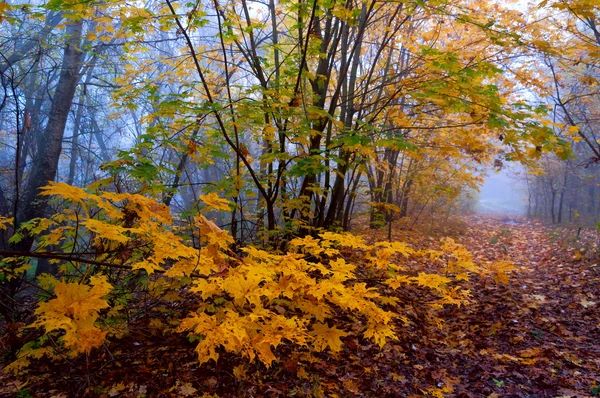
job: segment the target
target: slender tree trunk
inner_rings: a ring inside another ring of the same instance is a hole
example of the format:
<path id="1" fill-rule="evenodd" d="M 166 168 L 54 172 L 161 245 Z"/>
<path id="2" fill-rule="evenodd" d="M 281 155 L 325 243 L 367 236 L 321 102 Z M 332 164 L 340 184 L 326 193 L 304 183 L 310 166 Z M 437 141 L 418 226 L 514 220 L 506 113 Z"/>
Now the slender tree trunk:
<path id="1" fill-rule="evenodd" d="M 555 224 L 556 222 L 555 206 L 556 192 L 557 191 L 553 190 L 551 192 L 550 213 L 551 212 L 552 223 Z"/>
<path id="2" fill-rule="evenodd" d="M 52 101 L 47 123 L 35 154 L 31 172 L 19 202 L 15 204 L 16 209 L 15 220 L 17 225 L 35 218 L 45 216 L 47 205 L 47 198 L 38 198 L 39 188 L 54 180 L 56 176 L 59 160 L 62 150 L 62 142 L 69 112 L 80 76 L 79 73 L 82 55 L 81 44 L 83 20 L 72 22 L 66 29 L 67 38 L 60 75 Z M 14 298 L 22 283 L 22 279 L 14 278 L 0 287 L 0 311 L 8 322 L 14 321 L 18 314 L 17 303 Z M 33 236 L 26 236 L 19 242 L 9 245 L 13 250 L 26 252 L 30 250 L 34 240 Z M 47 263 L 47 268 L 39 271 L 56 273 L 56 265 Z"/>
<path id="3" fill-rule="evenodd" d="M 74 21 L 67 29 L 68 38 L 65 49 L 59 80 L 52 101 L 48 121 L 33 161 L 32 169 L 17 209 L 16 219 L 19 224 L 37 217 L 44 217 L 47 205 L 47 198 L 38 197 L 39 189 L 55 179 L 58 167 L 59 159 L 62 152 L 62 144 L 65 128 L 77 85 L 80 77 L 79 72 L 81 64 L 82 53 L 80 48 L 81 42 L 83 21 Z M 28 251 L 34 241 L 30 236 L 18 243 L 19 251 Z"/>
<path id="4" fill-rule="evenodd" d="M 357 175 L 356 175 L 351 189 L 349 193 L 347 203 L 346 201 L 346 206 L 343 217 L 342 227 L 345 231 L 350 229 L 350 222 L 352 213 L 352 209 L 354 205 L 356 198 L 356 193 L 360 180 L 362 173 L 361 171 L 358 171 Z"/>
<path id="5" fill-rule="evenodd" d="M 84 110 L 87 93 L 87 84 L 89 84 L 93 76 L 93 71 L 95 66 L 96 58 L 94 56 L 85 73 L 86 76 L 84 84 L 80 91 L 78 99 L 77 109 L 73 127 L 73 132 L 71 148 L 71 157 L 69 165 L 69 174 L 67 180 L 68 185 L 72 185 L 74 181 L 76 165 L 79 153 L 78 142 L 82 127 L 83 110 Z"/>
<path id="6" fill-rule="evenodd" d="M 407 216 L 408 212 L 408 206 L 409 198 L 413 182 L 412 176 L 411 178 L 410 178 L 406 181 L 406 185 L 402 193 L 402 200 L 400 204 L 400 212 L 399 217 L 402 218 Z"/>
<path id="7" fill-rule="evenodd" d="M 81 121 L 83 116 L 83 112 L 85 97 L 85 87 L 79 96 L 79 103 L 77 109 L 73 126 L 73 131 L 71 141 L 71 156 L 69 164 L 69 173 L 67 179 L 67 184 L 73 185 L 79 152 L 79 138 L 81 126 Z"/>
<path id="8" fill-rule="evenodd" d="M 170 206 L 172 198 L 180 187 L 180 183 L 181 177 L 187 164 L 189 157 L 189 153 L 187 152 L 181 157 L 175 172 L 175 176 L 171 185 L 168 189 L 163 199 L 163 203 L 168 206 Z M 200 130 L 200 126 L 196 126 L 190 137 L 190 140 L 193 141 L 197 136 Z"/>
<path id="9" fill-rule="evenodd" d="M 560 194 L 558 208 L 558 215 L 557 222 L 560 224 L 562 221 L 564 198 L 567 187 L 568 172 L 568 168 L 566 167 L 565 169 L 563 183 L 562 188 Z"/>

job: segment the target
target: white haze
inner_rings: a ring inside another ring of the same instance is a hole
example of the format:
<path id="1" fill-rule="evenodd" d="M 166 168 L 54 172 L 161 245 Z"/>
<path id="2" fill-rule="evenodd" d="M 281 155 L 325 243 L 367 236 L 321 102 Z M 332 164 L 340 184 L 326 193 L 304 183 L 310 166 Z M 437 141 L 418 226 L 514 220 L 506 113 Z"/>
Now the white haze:
<path id="1" fill-rule="evenodd" d="M 484 183 L 481 189 L 477 206 L 477 211 L 488 213 L 498 213 L 518 215 L 525 214 L 527 206 L 526 186 L 522 178 L 519 178 L 520 168 L 514 166 L 504 167 L 498 172 L 490 169 Z"/>

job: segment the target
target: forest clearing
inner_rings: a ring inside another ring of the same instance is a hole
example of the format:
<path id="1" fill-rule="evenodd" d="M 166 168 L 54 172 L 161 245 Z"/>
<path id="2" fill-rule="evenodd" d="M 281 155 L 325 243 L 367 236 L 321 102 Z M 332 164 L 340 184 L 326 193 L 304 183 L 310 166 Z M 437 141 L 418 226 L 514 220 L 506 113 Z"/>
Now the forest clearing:
<path id="1" fill-rule="evenodd" d="M 146 0 L 0 0 L 0 395 L 20 397 L 297 397 L 584 397 L 600 395 L 600 266 L 600 2 L 591 0 Z"/>

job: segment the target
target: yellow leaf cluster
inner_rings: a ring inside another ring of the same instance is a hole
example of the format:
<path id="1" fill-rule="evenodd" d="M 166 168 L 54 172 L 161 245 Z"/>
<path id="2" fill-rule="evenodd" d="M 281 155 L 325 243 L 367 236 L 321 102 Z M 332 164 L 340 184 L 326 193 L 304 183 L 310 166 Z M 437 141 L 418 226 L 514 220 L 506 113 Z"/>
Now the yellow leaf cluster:
<path id="1" fill-rule="evenodd" d="M 511 260 L 500 260 L 491 263 L 486 266 L 485 273 L 493 276 L 494 280 L 497 284 L 509 284 L 509 274 L 514 271 L 517 271 L 518 269 Z"/>
<path id="2" fill-rule="evenodd" d="M 343 350 L 343 337 L 357 332 L 381 347 L 390 339 L 396 339 L 396 320 L 407 322 L 406 316 L 383 308 L 396 306 L 399 300 L 385 292 L 386 286 L 397 290 L 408 283 L 431 290 L 434 296 L 431 306 L 460 305 L 466 302 L 469 292 L 455 285 L 466 273 L 479 271 L 470 254 L 463 246 L 447 238 L 439 251 L 418 252 L 403 242 L 377 242 L 369 245 L 362 238 L 346 233 L 322 232 L 317 235 L 292 239 L 288 253 L 274 254 L 251 246 L 243 247 L 244 257 L 231 254 L 232 237 L 200 213 L 185 232 L 193 231 L 193 239 L 182 237 L 173 225 L 169 208 L 141 195 L 106 192 L 95 193 L 62 184 L 54 184 L 44 189 L 47 194 L 66 199 L 84 210 L 84 215 L 79 214 L 77 209 L 69 208 L 47 220 L 31 225 L 40 239 L 73 241 L 72 233 L 80 224 L 78 240 L 87 234 L 98 250 L 99 259 L 104 263 L 113 262 L 132 271 L 143 270 L 148 274 L 159 272 L 146 286 L 147 295 L 181 301 L 180 289 L 184 288 L 196 296 L 198 307 L 176 326 L 176 331 L 188 333 L 198 340 L 196 350 L 200 362 L 218 359 L 220 350 L 235 353 L 270 366 L 276 358 L 274 350 L 281 344 L 290 343 L 307 347 L 313 352 Z M 128 330 L 123 322 L 113 331 L 97 327 L 100 311 L 110 306 L 105 298 L 112 288 L 103 275 L 89 277 L 89 284 L 59 281 L 45 275 L 40 282 L 47 290 L 53 290 L 56 297 L 38 306 L 36 326 L 44 327 L 47 333 L 62 330 L 61 340 L 72 353 L 88 352 L 102 343 L 109 331 L 111 336 L 123 336 Z M 445 260 L 446 276 L 424 273 L 413 276 L 405 272 L 404 261 L 415 255 L 429 255 L 433 261 Z M 202 199 L 213 209 L 229 209 L 228 202 L 209 194 Z M 343 325 L 338 319 L 340 311 L 359 321 L 355 326 Z M 376 285 L 364 283 L 364 271 L 377 276 L 382 283 Z M 360 267 L 341 254 L 351 251 L 364 260 Z M 126 306 L 119 304 L 104 315 L 116 319 Z M 73 275 L 86 274 L 90 270 L 82 264 Z M 165 322 L 157 321 L 163 331 L 170 327 Z M 506 267 L 498 267 L 497 272 L 506 271 Z"/>
<path id="3" fill-rule="evenodd" d="M 13 221 L 13 219 L 9 217 L 0 216 L 0 230 L 6 230 Z"/>
<path id="4" fill-rule="evenodd" d="M 348 334 L 334 327 L 330 327 L 326 324 L 320 323 L 316 323 L 313 325 L 313 329 L 310 335 L 314 338 L 313 343 L 315 350 L 319 351 L 323 351 L 329 347 L 333 352 L 337 352 L 341 351 L 342 347 L 342 342 L 340 338 L 345 336 Z"/>
<path id="5" fill-rule="evenodd" d="M 111 291 L 112 287 L 107 281 L 105 276 L 91 276 L 90 281 L 90 286 L 76 283 L 60 282 L 56 283 L 54 291 L 56 298 L 40 304 L 35 312 L 38 317 L 33 326 L 44 327 L 47 333 L 57 330 L 63 330 L 64 334 L 61 339 L 66 347 L 76 354 L 89 351 L 103 343 L 106 333 L 95 325 L 99 311 L 110 306 L 104 297 Z"/>
<path id="6" fill-rule="evenodd" d="M 215 210 L 230 211 L 232 203 L 228 200 L 223 199 L 218 197 L 217 193 L 211 193 L 204 195 L 199 195 L 200 200 L 206 204 L 210 209 Z"/>

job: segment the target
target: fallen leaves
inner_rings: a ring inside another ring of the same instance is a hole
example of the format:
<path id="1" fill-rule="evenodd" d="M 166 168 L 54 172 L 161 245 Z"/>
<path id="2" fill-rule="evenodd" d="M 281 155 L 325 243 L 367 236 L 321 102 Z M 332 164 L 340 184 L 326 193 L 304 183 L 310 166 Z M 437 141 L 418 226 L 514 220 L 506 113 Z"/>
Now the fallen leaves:
<path id="1" fill-rule="evenodd" d="M 598 303 L 591 301 L 587 300 L 586 298 L 582 298 L 580 301 L 580 303 L 583 307 L 587 309 L 588 308 L 596 305 Z"/>
<path id="2" fill-rule="evenodd" d="M 548 396 L 593 396 L 600 380 L 600 349 L 597 344 L 600 334 L 598 295 L 600 278 L 599 271 L 583 259 L 573 260 L 572 254 L 553 239 L 548 229 L 540 224 L 523 220 L 507 226 L 494 218 L 472 217 L 451 242 L 412 233 L 410 241 L 415 250 L 431 249 L 440 252 L 439 256 L 407 257 L 399 250 L 390 256 L 404 271 L 386 282 L 387 296 L 381 303 L 382 308 L 395 313 L 397 318 L 368 323 L 365 318 L 349 316 L 335 307 L 313 323 L 308 333 L 313 334 L 312 346 L 300 346 L 294 349 L 256 334 L 256 352 L 271 366 L 257 365 L 219 349 L 214 352 L 207 351 L 202 355 L 219 359 L 199 365 L 193 349 L 199 341 L 188 342 L 179 334 L 147 333 L 157 322 L 139 320 L 129 325 L 136 339 L 123 339 L 109 347 L 110 351 L 96 350 L 88 370 L 85 361 L 74 358 L 72 367 L 44 367 L 43 360 L 35 359 L 39 372 L 31 385 L 23 387 L 35 395 L 42 395 L 50 378 L 67 392 L 83 389 L 91 396 L 210 396 L 232 397 L 297 395 L 302 396 L 453 396 L 457 397 Z M 210 338 L 222 337 L 224 346 L 233 346 L 241 335 L 239 318 L 225 316 L 217 323 L 211 323 L 206 315 L 182 323 L 182 314 L 190 310 L 192 292 L 186 292 L 182 301 L 164 303 L 162 324 L 222 331 L 220 335 L 207 333 Z M 452 259 L 451 270 L 460 274 L 459 257 L 435 247 L 445 243 L 447 250 L 458 250 L 460 244 L 474 256 L 470 259 L 463 257 L 464 262 L 485 267 L 491 275 L 504 268 L 509 283 L 497 283 L 469 272 L 469 281 L 434 273 Z M 470 292 L 467 306 L 430 307 L 440 287 L 459 287 Z M 337 260 L 321 270 L 329 277 L 349 281 L 348 263 L 356 263 L 366 243 L 350 240 L 357 248 L 347 252 L 353 259 Z M 202 280 L 193 287 L 205 301 L 224 290 Z M 260 297 L 246 296 L 235 289 L 225 292 L 242 305 L 256 305 Z M 370 284 L 358 285 L 353 294 L 372 295 Z M 364 280 L 374 279 L 379 266 L 372 266 Z M 278 303 L 272 317 L 287 311 L 285 304 Z M 93 374 L 94 385 L 85 386 L 86 372 Z M 391 339 L 393 327 L 403 330 L 398 339 Z M 319 289 L 329 292 L 331 287 L 317 285 L 312 292 L 318 296 Z M 346 328 L 327 322 L 333 317 Z M 239 291 L 248 292 L 240 282 Z M 254 285 L 261 286 L 260 277 Z M 245 330 L 253 330 L 249 323 Z"/>

